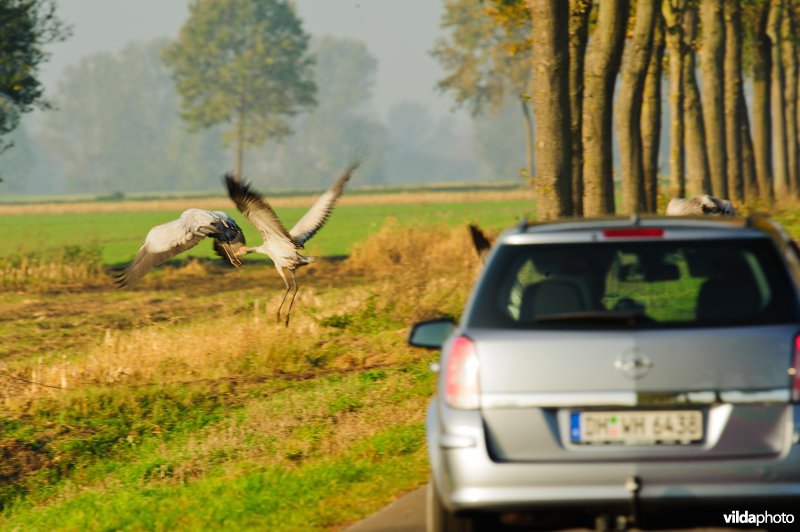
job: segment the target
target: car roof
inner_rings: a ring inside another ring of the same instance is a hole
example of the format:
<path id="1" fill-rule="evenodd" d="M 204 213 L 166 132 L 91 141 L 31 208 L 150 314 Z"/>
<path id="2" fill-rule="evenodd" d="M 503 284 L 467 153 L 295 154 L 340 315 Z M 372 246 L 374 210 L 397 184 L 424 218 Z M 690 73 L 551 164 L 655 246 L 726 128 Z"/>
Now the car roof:
<path id="1" fill-rule="evenodd" d="M 636 215 L 624 217 L 582 218 L 568 218 L 530 224 L 524 218 L 517 226 L 506 231 L 499 238 L 499 243 L 510 244 L 520 244 L 554 242 L 592 242 L 624 239 L 633 241 L 662 239 L 674 240 L 718 238 L 759 238 L 788 239 L 782 228 L 767 215 L 758 214 L 749 217 Z"/>

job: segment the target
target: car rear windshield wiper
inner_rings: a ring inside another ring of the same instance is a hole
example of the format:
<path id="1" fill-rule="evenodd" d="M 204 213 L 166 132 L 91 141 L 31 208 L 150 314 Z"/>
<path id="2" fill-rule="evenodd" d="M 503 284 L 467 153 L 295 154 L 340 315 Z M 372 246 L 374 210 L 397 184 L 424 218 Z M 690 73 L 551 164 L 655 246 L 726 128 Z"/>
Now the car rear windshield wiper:
<path id="1" fill-rule="evenodd" d="M 609 311 L 589 311 L 585 312 L 573 312 L 541 315 L 534 318 L 534 321 L 538 323 L 619 323 L 632 325 L 644 322 L 652 322 L 653 320 L 645 315 L 640 313 Z"/>

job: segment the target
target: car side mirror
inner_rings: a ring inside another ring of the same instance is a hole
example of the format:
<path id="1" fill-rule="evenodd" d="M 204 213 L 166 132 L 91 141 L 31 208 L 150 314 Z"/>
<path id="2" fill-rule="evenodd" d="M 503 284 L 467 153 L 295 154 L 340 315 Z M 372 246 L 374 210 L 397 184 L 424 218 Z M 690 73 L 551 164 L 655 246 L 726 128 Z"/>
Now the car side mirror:
<path id="1" fill-rule="evenodd" d="M 439 319 L 421 322 L 414 324 L 409 335 L 408 343 L 413 346 L 431 349 L 440 349 L 449 336 L 452 334 L 456 327 L 455 322 L 450 318 L 441 318 Z"/>

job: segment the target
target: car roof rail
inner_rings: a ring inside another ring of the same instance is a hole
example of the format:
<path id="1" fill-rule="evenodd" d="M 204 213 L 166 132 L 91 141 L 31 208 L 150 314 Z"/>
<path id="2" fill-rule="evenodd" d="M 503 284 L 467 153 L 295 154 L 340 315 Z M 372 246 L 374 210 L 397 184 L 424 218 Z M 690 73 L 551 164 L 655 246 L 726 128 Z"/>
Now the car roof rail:
<path id="1" fill-rule="evenodd" d="M 786 230 L 767 213 L 762 212 L 759 212 L 748 215 L 745 221 L 745 227 L 758 230 L 769 234 L 773 237 L 788 243 L 792 242 L 792 238 Z"/>
<path id="2" fill-rule="evenodd" d="M 520 219 L 518 226 L 518 230 L 523 233 L 526 232 L 529 225 L 529 220 L 528 222 L 527 214 L 523 214 Z"/>
<path id="3" fill-rule="evenodd" d="M 763 224 L 765 222 L 774 225 L 773 221 L 771 217 L 768 213 L 760 212 L 756 212 L 748 215 L 745 220 L 745 226 L 751 228 L 758 227 L 759 223 Z"/>
<path id="4" fill-rule="evenodd" d="M 754 229 L 780 236 L 784 238 L 785 231 L 775 222 L 769 214 L 762 212 L 756 212 L 758 213 L 753 213 L 747 216 L 745 220 L 745 228 Z"/>

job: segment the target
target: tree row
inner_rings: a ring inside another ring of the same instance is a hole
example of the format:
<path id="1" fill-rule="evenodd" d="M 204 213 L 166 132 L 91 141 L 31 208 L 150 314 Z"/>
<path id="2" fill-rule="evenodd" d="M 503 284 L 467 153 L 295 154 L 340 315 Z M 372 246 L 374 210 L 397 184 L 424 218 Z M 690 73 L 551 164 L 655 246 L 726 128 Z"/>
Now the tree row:
<path id="1" fill-rule="evenodd" d="M 659 149 L 662 106 L 669 105 L 669 180 L 660 191 L 672 197 L 707 193 L 741 203 L 795 197 L 800 193 L 800 168 L 797 29 L 800 4 L 795 0 L 485 0 L 448 0 L 442 26 L 451 32 L 433 50 L 448 74 L 439 84 L 476 113 L 495 108 L 510 95 L 519 98 L 521 114 L 526 124 L 528 153 L 527 173 L 539 196 L 539 216 L 592 215 L 656 211 L 659 191 Z M 614 134 L 619 148 L 618 183 L 615 187 L 613 152 Z M 743 88 L 746 80 L 752 84 L 752 103 L 748 105 Z M 668 102 L 662 100 L 661 83 L 668 79 Z"/>

